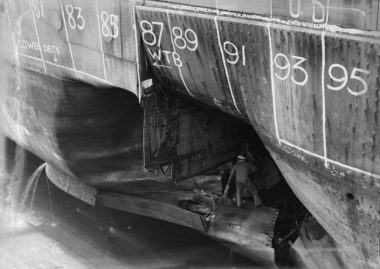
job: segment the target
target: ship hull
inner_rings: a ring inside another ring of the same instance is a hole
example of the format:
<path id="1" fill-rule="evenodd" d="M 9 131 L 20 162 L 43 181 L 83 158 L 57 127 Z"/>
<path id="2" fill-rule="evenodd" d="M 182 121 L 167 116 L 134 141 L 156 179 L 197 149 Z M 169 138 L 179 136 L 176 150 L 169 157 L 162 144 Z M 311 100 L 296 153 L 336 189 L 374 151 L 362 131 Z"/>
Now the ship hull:
<path id="1" fill-rule="evenodd" d="M 379 205 L 379 201 L 378 194 L 372 190 L 365 190 L 360 186 L 353 184 L 348 184 L 329 175 L 323 174 L 318 170 L 306 166 L 299 160 L 282 152 L 270 150 L 273 157 L 290 187 L 298 198 L 303 204 L 313 215 L 333 239 L 337 247 L 338 252 L 344 263 L 344 268 L 356 268 L 366 266 L 369 268 L 374 268 L 378 267 L 378 259 L 379 243 L 378 239 L 379 229 L 379 221 L 378 217 Z"/>
<path id="2" fill-rule="evenodd" d="M 93 186 L 104 180 L 120 180 L 126 177 L 124 173 L 143 166 L 142 160 L 134 161 L 132 156 L 142 156 L 142 138 L 136 143 L 142 132 L 141 122 L 135 120 L 143 117 L 137 102 L 144 98 L 144 79 L 153 79 L 153 89 L 183 96 L 233 116 L 237 122 L 250 123 L 271 154 L 285 178 L 297 196 L 322 225 L 336 243 L 347 267 L 380 267 L 379 232 L 380 153 L 379 94 L 378 71 L 380 50 L 378 15 L 378 1 L 373 0 L 354 5 L 349 1 L 337 1 L 341 8 L 330 6 L 329 1 L 303 1 L 295 8 L 292 1 L 254 1 L 258 5 L 247 4 L 247 11 L 239 4 L 190 1 L 173 1 L 166 3 L 155 1 L 138 2 L 125 0 L 115 14 L 114 0 L 110 5 L 86 1 L 76 1 L 76 10 L 86 10 L 86 15 L 74 23 L 67 11 L 75 9 L 70 3 L 54 1 L 49 2 L 49 9 L 54 15 L 36 20 L 36 14 L 20 1 L 4 6 L 0 15 L 2 44 L 0 107 L 1 121 L 0 128 L 3 133 L 71 177 L 80 179 Z M 208 151 L 201 147 L 195 155 L 191 146 L 186 145 L 184 152 L 172 149 L 171 153 L 181 154 L 189 176 L 202 170 L 202 157 L 215 157 L 217 145 Z M 99 18 L 99 9 L 120 17 L 119 23 L 112 26 L 112 39 L 98 22 L 93 21 L 84 28 L 83 20 Z M 71 97 L 83 107 L 83 116 L 80 120 L 75 113 L 77 108 L 73 107 Z M 94 88 L 76 93 L 74 85 L 78 81 Z M 60 109 L 66 107 L 70 113 L 65 118 L 67 125 L 59 119 Z M 225 155 L 206 165 L 203 170 L 228 159 Z M 57 128 L 74 136 L 69 140 L 57 135 Z M 202 123 L 196 122 L 204 137 L 209 133 Z M 126 100 L 121 89 L 137 95 Z M 213 141 L 211 134 L 202 145 L 207 148 Z M 132 106 L 137 115 L 129 114 L 127 106 Z M 125 168 L 125 159 L 130 160 L 131 167 Z M 113 99 L 115 106 L 110 106 L 107 98 Z M 86 180 L 88 175 L 96 181 Z M 135 172 L 144 178 L 145 173 Z M 86 145 L 89 137 L 94 140 Z M 94 113 L 88 117 L 88 110 Z M 155 134 L 161 138 L 160 131 Z"/>

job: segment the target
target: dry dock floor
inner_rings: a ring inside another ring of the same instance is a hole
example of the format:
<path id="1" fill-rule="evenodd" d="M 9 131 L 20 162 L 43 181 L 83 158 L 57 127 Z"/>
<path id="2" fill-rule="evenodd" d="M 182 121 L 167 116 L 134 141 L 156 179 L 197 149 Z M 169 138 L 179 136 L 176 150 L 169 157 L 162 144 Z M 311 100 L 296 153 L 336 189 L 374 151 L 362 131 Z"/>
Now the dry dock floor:
<path id="1" fill-rule="evenodd" d="M 193 230 L 180 226 L 146 217 L 104 208 L 90 206 L 64 193 L 43 178 L 38 182 L 32 203 L 27 203 L 25 210 L 21 213 L 10 214 L 6 212 L 0 224 L 0 269 L 34 269 L 50 269 L 119 268 L 255 268 L 255 263 L 233 252 L 212 240 Z"/>

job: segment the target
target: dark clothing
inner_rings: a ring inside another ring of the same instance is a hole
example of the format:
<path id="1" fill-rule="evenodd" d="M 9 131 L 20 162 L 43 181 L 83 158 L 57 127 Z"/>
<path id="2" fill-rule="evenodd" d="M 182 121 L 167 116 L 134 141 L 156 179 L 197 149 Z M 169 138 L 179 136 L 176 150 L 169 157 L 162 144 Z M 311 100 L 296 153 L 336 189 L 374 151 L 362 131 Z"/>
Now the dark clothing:
<path id="1" fill-rule="evenodd" d="M 259 190 L 263 190 L 268 189 L 274 186 L 280 182 L 281 180 L 281 174 L 273 160 L 270 158 L 263 158 L 258 165 L 260 168 L 257 173 L 257 177 L 260 180 L 256 180 L 255 183 L 257 186 Z"/>
<path id="2" fill-rule="evenodd" d="M 244 160 L 239 160 L 235 166 L 232 173 L 234 173 L 235 171 L 236 181 L 238 183 L 244 183 L 248 180 L 253 180 L 256 172 L 257 172 L 257 170 L 256 166 L 249 162 Z"/>

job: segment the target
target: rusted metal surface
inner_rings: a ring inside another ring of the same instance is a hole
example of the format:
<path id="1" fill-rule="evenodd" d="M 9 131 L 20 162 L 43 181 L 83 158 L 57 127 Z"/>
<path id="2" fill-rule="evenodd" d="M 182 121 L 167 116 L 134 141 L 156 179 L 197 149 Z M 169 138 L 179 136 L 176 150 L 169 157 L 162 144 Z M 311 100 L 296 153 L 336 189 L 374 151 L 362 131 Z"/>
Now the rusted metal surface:
<path id="1" fill-rule="evenodd" d="M 205 226 L 204 222 L 200 216 L 196 214 L 182 209 L 178 207 L 178 206 L 142 198 L 125 195 L 109 194 L 100 194 L 97 196 L 97 200 L 100 205 L 137 214 L 143 215 L 174 223 L 195 229 L 205 233 Z"/>
<path id="2" fill-rule="evenodd" d="M 296 258 L 302 266 L 304 268 L 316 269 L 329 268 L 334 268 L 338 269 L 341 268 L 345 268 L 336 249 L 334 242 L 330 236 L 326 234 L 321 238 L 316 239 L 310 238 L 305 229 L 303 227 L 298 238 L 291 247 L 291 248 Z"/>
<path id="3" fill-rule="evenodd" d="M 378 235 L 380 231 L 377 215 L 379 209 L 379 201 L 378 194 L 363 190 L 360 182 L 354 183 L 349 181 L 349 178 L 341 178 L 337 181 L 332 175 L 324 174 L 304 166 L 296 160 L 290 158 L 272 151 L 273 157 L 286 179 L 292 189 L 303 204 L 311 211 L 313 215 L 334 240 L 338 248 L 338 252 L 344 264 L 344 268 L 355 268 L 360 265 L 370 268 L 376 268 L 377 260 L 379 253 L 379 246 Z"/>
<path id="4" fill-rule="evenodd" d="M 237 251 L 255 260 L 258 264 L 265 265 L 265 268 L 276 268 L 274 261 L 274 251 L 272 244 L 275 223 L 278 215 L 278 210 L 263 206 L 259 208 L 255 208 L 252 203 L 246 204 L 244 209 L 238 209 L 228 201 L 220 200 L 215 200 L 215 209 L 211 209 L 211 213 L 204 215 L 190 211 L 179 206 L 180 202 L 184 199 L 192 200 L 196 197 L 202 197 L 207 200 L 206 192 L 199 193 L 199 190 L 205 186 L 194 184 L 191 179 L 171 186 L 169 192 L 167 186 L 168 182 L 161 184 L 151 184 L 147 187 L 142 181 L 120 187 L 125 189 L 122 194 L 113 193 L 111 189 L 103 192 L 97 196 L 97 204 L 125 211 L 136 213 L 175 223 L 195 229 L 219 241 Z M 220 189 L 220 184 L 213 184 L 207 193 Z M 121 192 L 116 184 L 112 190 Z M 198 190 L 199 194 L 195 194 L 193 190 Z"/>
<path id="5" fill-rule="evenodd" d="M 334 37 L 326 38 L 326 64 L 330 64 L 339 62 L 346 66 L 368 70 L 368 75 L 365 80 L 368 85 L 368 91 L 364 94 L 360 94 L 363 90 L 361 84 L 354 80 L 348 81 L 347 88 L 340 91 L 326 91 L 326 130 L 327 156 L 342 163 L 368 171 L 380 174 L 380 168 L 376 165 L 380 160 L 379 136 L 380 128 L 378 115 L 379 105 L 379 86 L 378 75 L 380 46 L 372 40 L 361 42 L 350 40 L 348 38 L 340 39 Z M 335 73 L 338 76 L 341 71 L 336 68 Z"/>
<path id="6" fill-rule="evenodd" d="M 326 10 L 333 11 L 328 15 L 339 21 L 339 13 L 334 17 L 334 9 L 321 4 L 321 14 L 307 6 L 300 7 L 300 14 L 281 15 L 293 19 L 284 21 L 264 18 L 237 18 L 233 15 L 204 10 L 193 12 L 189 9 L 185 12 L 165 6 L 149 3 L 150 7 L 136 7 L 141 34 L 155 77 L 171 76 L 177 89 L 211 105 L 214 96 L 212 91 L 230 92 L 230 99 L 226 101 L 232 115 L 238 116 L 239 112 L 249 119 L 265 142 L 297 159 L 304 165 L 300 173 L 295 163 L 288 169 L 280 168 L 293 189 L 313 214 L 319 214 L 319 219 L 341 248 L 352 244 L 356 246 L 345 257 L 346 264 L 365 264 L 370 267 L 378 264 L 378 231 L 374 228 L 368 228 L 368 224 L 375 223 L 378 218 L 378 212 L 370 208 L 377 208 L 376 190 L 370 186 L 378 186 L 379 177 L 376 166 L 377 102 L 377 54 L 377 39 L 374 32 L 357 31 L 341 28 L 328 21 Z M 343 201 L 326 207 L 319 204 L 321 197 L 334 201 L 331 196 L 343 197 L 349 192 L 336 185 L 335 180 L 342 180 L 347 187 L 359 193 L 371 188 L 370 193 L 359 197 L 363 207 L 355 208 Z M 301 175 L 309 185 L 324 179 L 331 190 L 313 197 L 313 187 L 307 191 L 290 183 L 300 181 Z M 178 53 L 177 65 L 162 58 L 159 64 L 164 66 L 153 65 L 154 60 L 148 50 L 170 50 Z M 358 18 L 349 21 L 357 28 L 374 29 L 374 19 L 367 15 L 365 20 Z M 203 79 L 210 70 L 215 68 L 224 72 L 215 73 L 214 81 L 226 79 L 228 84 L 216 88 L 213 82 Z M 269 112 L 265 113 L 263 107 L 254 104 L 262 91 L 263 101 Z M 209 59 L 211 68 L 203 64 L 206 55 L 221 58 L 216 60 Z M 363 11 L 366 15 L 369 9 L 376 9 L 377 4 L 367 3 Z M 309 169 L 316 169 L 320 172 L 311 178 L 307 176 Z M 158 36 L 163 40 L 171 40 L 171 44 L 157 44 Z M 348 5 L 341 8 L 338 12 L 351 12 Z M 253 83 L 256 75 L 263 84 Z M 346 231 L 339 229 L 341 225 L 348 227 Z M 254 68 L 254 62 L 260 62 L 259 67 Z M 196 75 L 188 70 L 200 70 Z M 160 29 L 158 22 L 166 26 Z M 359 139 L 364 140 L 362 145 L 358 144 Z M 351 26 L 340 21 L 340 25 Z M 377 239 L 369 240 L 375 234 Z M 205 85 L 199 85 L 203 80 Z"/>
<path id="7" fill-rule="evenodd" d="M 145 168 L 165 171 L 166 169 L 170 170 L 166 173 L 174 179 L 186 178 L 211 169 L 232 159 L 238 154 L 241 149 L 243 144 L 247 142 L 252 134 L 250 126 L 237 121 L 232 117 L 225 116 L 219 111 L 194 103 L 182 98 L 172 95 L 164 95 L 157 93 L 145 98 L 144 145 Z"/>
<path id="8" fill-rule="evenodd" d="M 232 248 L 249 257 L 268 268 L 277 268 L 274 261 L 275 259 L 274 250 L 272 246 L 273 235 L 275 223 L 278 215 L 278 211 L 274 209 L 263 206 L 256 209 L 252 203 L 244 209 L 236 209 L 236 207 L 230 204 L 222 204 L 216 210 L 215 221 L 211 223 L 208 233 L 209 235 L 218 239 L 227 244 L 231 245 Z"/>

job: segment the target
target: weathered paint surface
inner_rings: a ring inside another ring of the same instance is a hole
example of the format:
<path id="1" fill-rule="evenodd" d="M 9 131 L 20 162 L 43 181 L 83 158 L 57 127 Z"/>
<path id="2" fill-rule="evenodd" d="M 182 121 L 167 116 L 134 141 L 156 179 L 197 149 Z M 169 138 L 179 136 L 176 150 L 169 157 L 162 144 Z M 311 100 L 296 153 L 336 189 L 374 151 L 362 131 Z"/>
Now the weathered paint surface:
<path id="1" fill-rule="evenodd" d="M 0 47 L 1 53 L 7 55 L 20 66 L 35 71 L 52 76 L 81 80 L 97 85 L 115 86 L 129 90 L 137 95 L 137 78 L 135 41 L 133 29 L 133 8 L 134 0 L 92 1 L 74 0 L 54 0 L 50 1 L 38 0 L 23 0 L 7 1 L 0 2 L 1 34 L 2 43 L 10 43 Z"/>
<path id="2" fill-rule="evenodd" d="M 324 161 L 327 169 L 332 164 L 378 178 L 376 168 L 356 157 L 348 146 L 336 150 L 341 134 L 354 136 L 359 134 L 368 143 L 376 138 L 377 88 L 377 60 L 372 56 L 377 55 L 377 39 L 372 36 L 372 32 L 359 32 L 365 37 L 359 37 L 350 30 L 339 29 L 346 34 L 335 33 L 332 26 L 324 21 L 318 24 L 292 25 L 292 21 L 260 20 L 233 18 L 218 14 L 210 14 L 210 10 L 205 10 L 204 14 L 144 6 L 136 8 L 142 40 L 146 48 L 147 57 L 153 67 L 153 76 L 163 83 L 168 81 L 173 82 L 173 88 L 216 107 L 221 106 L 232 114 L 243 119 L 249 119 L 267 139 L 295 148 L 307 156 L 312 156 Z M 341 105 L 355 111 L 360 107 L 364 111 L 357 117 L 370 119 L 353 125 L 346 124 L 345 116 L 355 121 L 345 109 L 337 107 Z M 377 156 L 376 143 L 360 151 L 361 156 Z M 338 48 L 342 53 L 335 53 Z"/>
<path id="3" fill-rule="evenodd" d="M 144 114 L 144 154 L 145 168 L 157 170 L 161 170 L 176 180 L 186 178 L 209 170 L 232 159 L 240 152 L 242 144 L 249 140 L 253 134 L 251 127 L 241 122 L 230 116 L 225 116 L 219 111 L 206 106 L 196 104 L 172 94 L 163 96 L 157 93 L 154 93 L 149 96 L 145 97 L 144 102 L 145 109 Z"/>
<path id="4" fill-rule="evenodd" d="M 142 42 L 152 69 L 153 77 L 163 83 L 169 79 L 175 89 L 206 103 L 221 106 L 231 114 L 251 122 L 267 144 L 281 153 L 282 158 L 277 158 L 279 166 L 294 191 L 338 243 L 346 264 L 355 267 L 361 264 L 377 268 L 379 260 L 379 232 L 377 222 L 379 215 L 377 208 L 378 181 L 380 177 L 376 163 L 379 153 L 376 148 L 378 97 L 378 43 L 377 32 L 367 31 L 377 29 L 372 16 L 362 17 L 358 16 L 349 22 L 343 20 L 339 22 L 339 12 L 352 12 L 350 8 L 337 10 L 324 4 L 304 6 L 288 12 L 274 1 L 272 17 L 240 17 L 215 10 L 196 10 L 159 5 L 152 3 L 136 8 Z M 376 13 L 377 5 L 371 3 L 362 10 L 363 14 Z M 286 159 L 294 160 L 288 167 L 283 165 Z M 339 26 L 361 28 L 366 30 L 353 30 Z"/>
<path id="5" fill-rule="evenodd" d="M 11 64 L 36 72 L 64 79 L 83 80 L 92 84 L 116 86 L 140 95 L 138 78 L 151 75 L 157 84 L 181 93 L 218 108 L 252 124 L 266 145 L 271 148 L 279 166 L 293 190 L 339 245 L 348 264 L 364 263 L 370 267 L 379 267 L 379 181 L 380 177 L 378 137 L 379 45 L 379 2 L 375 0 L 359 1 L 332 0 L 304 1 L 257 0 L 229 3 L 232 1 L 173 1 L 166 3 L 159 1 L 146 1 L 142 4 L 131 1 L 66 1 L 19 1 L 1 1 L 0 18 L 2 62 L 15 73 L 13 81 L 3 74 L 6 87 L 28 92 L 27 87 L 19 88 L 19 69 Z M 17 101 L 0 107 L 10 128 L 4 132 L 22 145 L 26 145 L 29 132 L 42 133 L 37 121 L 25 121 L 33 111 L 33 105 L 28 109 Z M 49 152 L 49 144 L 43 144 L 28 147 L 46 147 L 35 152 Z M 12 100 L 13 92 L 2 93 L 11 96 L 4 100 Z M 146 62 L 150 72 L 144 72 Z"/>
<path id="6" fill-rule="evenodd" d="M 378 215 L 379 209 L 379 200 L 377 190 L 373 192 L 363 189 L 360 181 L 353 182 L 347 177 L 334 177 L 333 175 L 323 174 L 313 169 L 304 166 L 294 159 L 290 158 L 286 155 L 273 151 L 272 155 L 279 167 L 286 177 L 287 181 L 298 197 L 318 221 L 326 230 L 331 235 L 338 247 L 338 251 L 344 263 L 344 268 L 357 268 L 358 266 L 372 268 L 378 268 L 379 246 L 378 236 L 379 232 L 379 220 Z M 358 179 L 361 175 L 355 174 Z"/>

